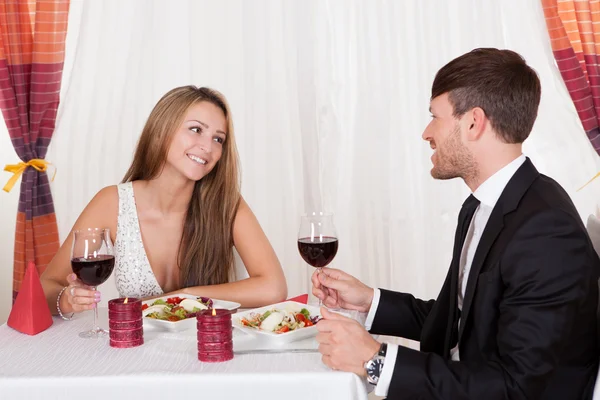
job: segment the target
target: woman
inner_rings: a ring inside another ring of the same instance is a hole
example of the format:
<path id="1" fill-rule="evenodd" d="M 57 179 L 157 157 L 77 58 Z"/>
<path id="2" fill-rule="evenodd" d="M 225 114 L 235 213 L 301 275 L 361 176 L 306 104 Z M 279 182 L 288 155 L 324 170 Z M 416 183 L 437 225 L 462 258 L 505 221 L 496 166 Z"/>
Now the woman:
<path id="1" fill-rule="evenodd" d="M 287 297 L 287 287 L 281 266 L 269 242 L 252 212 L 239 193 L 238 159 L 230 110 L 223 95 L 211 89 L 186 86 L 170 90 L 154 107 L 144 127 L 132 164 L 120 185 L 107 187 L 98 192 L 76 221 L 73 230 L 92 228 L 109 228 L 115 248 L 115 274 L 117 288 L 121 296 L 150 297 L 172 292 L 184 293 L 239 302 L 244 307 L 255 307 L 282 301 Z M 72 237 L 71 233 L 42 275 L 41 280 L 50 309 L 61 315 L 93 309 L 102 296 L 79 282 L 71 271 L 70 256 Z M 233 246 L 235 246 L 249 274 L 249 278 L 231 283 L 234 262 Z"/>

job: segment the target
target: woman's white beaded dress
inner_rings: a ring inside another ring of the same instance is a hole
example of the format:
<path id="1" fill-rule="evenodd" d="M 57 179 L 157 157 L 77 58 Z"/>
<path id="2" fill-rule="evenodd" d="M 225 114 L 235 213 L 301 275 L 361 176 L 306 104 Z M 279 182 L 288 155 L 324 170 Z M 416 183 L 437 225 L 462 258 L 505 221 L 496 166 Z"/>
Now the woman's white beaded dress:
<path id="1" fill-rule="evenodd" d="M 118 185 L 119 206 L 115 247 L 115 267 L 114 271 L 116 287 L 121 297 L 132 297 L 141 298 L 159 295 L 163 294 L 163 290 L 158 283 L 150 265 L 142 240 L 132 183 L 128 182 Z"/>

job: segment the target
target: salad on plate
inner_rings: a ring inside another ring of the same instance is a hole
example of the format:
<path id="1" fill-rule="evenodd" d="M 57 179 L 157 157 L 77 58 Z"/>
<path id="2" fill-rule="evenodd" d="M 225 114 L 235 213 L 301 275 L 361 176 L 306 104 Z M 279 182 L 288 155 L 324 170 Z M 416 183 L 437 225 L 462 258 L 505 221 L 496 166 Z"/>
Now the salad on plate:
<path id="1" fill-rule="evenodd" d="M 198 297 L 197 299 L 183 298 L 176 296 L 165 299 L 158 299 L 150 304 L 144 304 L 142 307 L 142 312 L 144 317 L 160 320 L 170 321 L 174 322 L 195 317 L 198 312 L 204 310 L 213 308 L 213 303 L 212 299 L 205 297 Z"/>
<path id="2" fill-rule="evenodd" d="M 260 330 L 279 334 L 297 330 L 315 325 L 321 318 L 318 316 L 312 316 L 307 308 L 302 308 L 299 312 L 297 311 L 274 308 L 263 312 L 254 312 L 240 318 L 240 323 L 244 326 Z"/>

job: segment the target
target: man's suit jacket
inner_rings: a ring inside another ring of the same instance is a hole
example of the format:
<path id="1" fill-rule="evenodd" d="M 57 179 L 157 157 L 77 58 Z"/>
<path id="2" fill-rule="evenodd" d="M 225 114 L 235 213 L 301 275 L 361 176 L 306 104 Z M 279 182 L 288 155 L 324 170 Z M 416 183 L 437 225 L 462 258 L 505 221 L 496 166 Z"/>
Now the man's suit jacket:
<path id="1" fill-rule="evenodd" d="M 421 352 L 400 346 L 388 394 L 389 399 L 443 399 L 454 400 L 537 399 L 578 400 L 591 398 L 598 368 L 599 354 L 596 315 L 598 303 L 598 283 L 600 263 L 577 211 L 567 194 L 555 181 L 539 173 L 528 159 L 513 176 L 502 193 L 490 216 L 475 253 L 468 279 L 462 312 L 457 309 L 458 261 L 454 260 L 437 300 L 426 301 L 415 299 L 412 295 L 383 290 L 370 333 L 398 336 L 421 342 Z M 459 340 L 460 361 L 450 360 L 450 350 Z M 460 254 L 461 243 L 455 243 L 455 254 Z"/>

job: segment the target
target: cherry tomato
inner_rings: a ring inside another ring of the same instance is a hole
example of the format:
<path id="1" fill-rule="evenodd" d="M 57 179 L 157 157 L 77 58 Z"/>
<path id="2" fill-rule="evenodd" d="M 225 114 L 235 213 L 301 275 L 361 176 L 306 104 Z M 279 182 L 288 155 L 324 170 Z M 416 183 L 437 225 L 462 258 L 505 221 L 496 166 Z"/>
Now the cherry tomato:
<path id="1" fill-rule="evenodd" d="M 278 333 L 284 333 L 289 331 L 289 327 L 287 326 L 288 325 L 284 326 L 275 332 Z"/>

